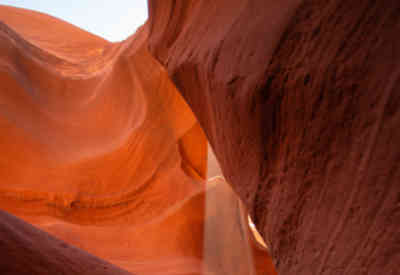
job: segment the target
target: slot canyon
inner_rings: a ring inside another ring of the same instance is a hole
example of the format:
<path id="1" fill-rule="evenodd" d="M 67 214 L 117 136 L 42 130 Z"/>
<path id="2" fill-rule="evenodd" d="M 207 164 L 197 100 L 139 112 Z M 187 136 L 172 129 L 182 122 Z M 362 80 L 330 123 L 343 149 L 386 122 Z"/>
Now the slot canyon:
<path id="1" fill-rule="evenodd" d="M 4 5 L 0 6 L 0 275 L 56 274 L 219 275 L 327 275 L 398 274 L 400 257 L 400 0 L 326 0 L 148 0 L 149 19 L 133 34 L 121 42 L 111 42 L 62 20 L 43 13 Z"/>

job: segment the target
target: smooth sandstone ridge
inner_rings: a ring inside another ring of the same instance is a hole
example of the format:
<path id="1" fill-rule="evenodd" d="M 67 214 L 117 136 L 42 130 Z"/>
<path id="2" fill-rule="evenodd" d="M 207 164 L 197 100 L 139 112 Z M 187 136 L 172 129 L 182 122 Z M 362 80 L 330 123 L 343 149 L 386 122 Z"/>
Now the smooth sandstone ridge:
<path id="1" fill-rule="evenodd" d="M 138 274 L 276 274 L 271 260 L 280 274 L 397 274 L 399 261 L 400 131 L 400 2 L 396 0 L 371 1 L 315 0 L 214 0 L 149 0 L 149 20 L 137 33 L 121 43 L 110 43 L 57 19 L 36 12 L 0 6 L 0 176 L 0 207 L 5 210 L 88 252 Z M 7 258 L 0 264 L 19 274 L 15 263 L 22 262 L 23 251 L 45 251 L 56 242 L 36 243 L 17 233 L 18 252 L 14 262 Z M 211 144 L 225 177 L 235 193 L 220 178 L 207 183 L 207 138 Z M 8 215 L 2 222 L 2 241 L 15 230 L 37 231 Z M 247 212 L 251 216 L 271 252 L 272 261 L 266 249 L 257 244 L 248 227 Z M 41 258 L 29 257 L 31 266 L 41 266 Z M 94 260 L 85 257 L 79 258 L 90 267 Z M 75 274 L 74 267 L 66 267 L 65 274 Z M 69 254 L 60 249 L 62 259 L 68 259 Z M 47 263 L 57 270 L 59 261 Z M 65 260 L 66 266 L 76 264 L 75 260 Z M 32 274 L 46 274 L 32 268 Z M 15 245 L 3 241 L 5 247 Z"/>

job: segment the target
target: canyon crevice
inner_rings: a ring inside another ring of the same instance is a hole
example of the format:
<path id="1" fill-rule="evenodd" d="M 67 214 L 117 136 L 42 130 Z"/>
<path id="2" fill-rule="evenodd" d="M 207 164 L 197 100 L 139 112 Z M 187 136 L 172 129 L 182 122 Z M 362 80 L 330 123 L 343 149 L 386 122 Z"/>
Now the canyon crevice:
<path id="1" fill-rule="evenodd" d="M 28 10 L 0 6 L 0 174 L 0 208 L 26 221 L 1 212 L 0 246 L 13 253 L 0 260 L 0 270 L 12 274 L 129 274 L 298 274 L 396 274 L 399 261 L 400 183 L 400 2 L 395 0 L 371 1 L 263 0 L 241 1 L 149 0 L 149 19 L 134 35 L 119 43 L 111 43 L 54 17 Z M 207 179 L 207 170 L 217 171 L 215 162 L 207 163 L 209 141 L 225 178 Z M 247 220 L 248 212 L 269 249 L 260 245 L 253 236 Z"/>

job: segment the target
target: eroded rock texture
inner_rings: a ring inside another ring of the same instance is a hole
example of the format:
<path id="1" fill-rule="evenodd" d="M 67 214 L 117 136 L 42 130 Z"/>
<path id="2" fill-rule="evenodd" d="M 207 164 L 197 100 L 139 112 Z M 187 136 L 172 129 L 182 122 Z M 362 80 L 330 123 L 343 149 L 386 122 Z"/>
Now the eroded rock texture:
<path id="1" fill-rule="evenodd" d="M 167 69 L 171 78 L 193 110 L 211 143 L 225 176 L 246 204 L 257 226 L 270 246 L 279 274 L 397 274 L 400 260 L 399 246 L 400 148 L 400 92 L 400 2 L 396 0 L 374 1 L 370 0 L 350 1 L 331 0 L 279 1 L 275 0 L 233 1 L 164 1 L 150 0 L 149 41 L 150 50 Z"/>
<path id="2" fill-rule="evenodd" d="M 241 210 L 239 200 L 232 192 L 220 185 L 206 188 L 207 141 L 194 115 L 170 79 L 166 70 L 148 51 L 148 26 L 144 27 L 124 42 L 113 44 L 45 14 L 4 6 L 0 6 L 0 171 L 0 207 L 63 240 L 127 270 L 139 274 L 244 274 L 275 274 L 268 251 L 258 245 L 249 233 L 245 210 Z M 9 216 L 1 219 L 0 238 L 4 251 L 13 246 L 10 256 L 0 259 L 10 274 L 73 274 L 86 272 L 97 275 L 92 258 L 81 253 L 73 255 L 67 250 L 57 248 L 57 240 L 51 239 L 42 243 L 47 235 Z M 217 203 L 222 210 L 225 204 L 232 210 L 221 219 L 216 208 Z M 212 194 L 226 194 L 225 199 L 218 202 L 220 196 L 205 197 L 206 191 Z M 237 256 L 242 254 L 249 259 L 237 261 Z M 231 233 L 227 239 L 222 227 Z M 30 265 L 30 269 L 23 269 L 23 265 Z M 205 205 L 215 205 L 211 210 Z M 212 252 L 218 248 L 218 255 Z M 51 259 L 53 250 L 55 259 Z"/>

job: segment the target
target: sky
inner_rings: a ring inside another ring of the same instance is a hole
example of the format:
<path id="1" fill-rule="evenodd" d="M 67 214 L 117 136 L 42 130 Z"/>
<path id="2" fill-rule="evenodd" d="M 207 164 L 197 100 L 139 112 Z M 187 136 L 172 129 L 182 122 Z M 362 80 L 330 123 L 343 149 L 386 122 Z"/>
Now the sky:
<path id="1" fill-rule="evenodd" d="M 135 32 L 135 30 L 145 22 L 148 16 L 147 11 L 147 0 L 0 0 L 0 4 L 24 8 L 43 12 L 64 20 L 90 32 L 102 37 L 110 41 L 115 42 L 123 40 Z"/>

